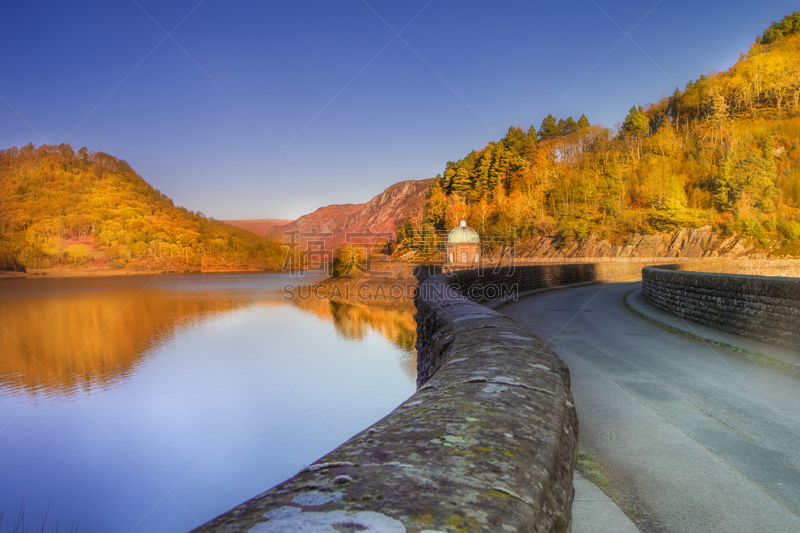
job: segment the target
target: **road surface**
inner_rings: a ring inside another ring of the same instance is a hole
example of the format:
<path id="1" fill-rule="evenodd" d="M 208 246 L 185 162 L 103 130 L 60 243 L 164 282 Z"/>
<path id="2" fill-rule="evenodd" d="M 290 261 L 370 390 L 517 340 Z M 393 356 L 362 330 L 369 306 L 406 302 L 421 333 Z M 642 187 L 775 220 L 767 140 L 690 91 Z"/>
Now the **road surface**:
<path id="1" fill-rule="evenodd" d="M 658 328 L 628 313 L 620 302 L 625 295 L 640 288 L 640 282 L 604 284 L 540 293 L 497 309 L 532 329 L 569 365 L 579 422 L 580 446 L 594 455 L 621 488 L 632 494 L 652 523 L 648 528 L 655 531 L 721 533 L 800 532 L 800 376 L 758 364 L 720 348 L 714 348 Z"/>

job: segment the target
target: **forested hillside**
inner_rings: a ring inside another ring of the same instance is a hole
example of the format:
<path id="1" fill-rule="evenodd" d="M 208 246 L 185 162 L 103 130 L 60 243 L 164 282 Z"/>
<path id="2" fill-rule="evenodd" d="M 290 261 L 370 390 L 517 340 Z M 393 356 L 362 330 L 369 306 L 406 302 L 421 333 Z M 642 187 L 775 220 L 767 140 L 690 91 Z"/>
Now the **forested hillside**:
<path id="1" fill-rule="evenodd" d="M 83 147 L 76 154 L 70 145 L 44 145 L 37 147 L 30 144 L 22 148 L 13 148 L 0 151 L 0 269 L 41 268 L 60 265 L 102 264 L 112 267 L 196 269 L 222 267 L 279 268 L 283 259 L 281 244 L 174 205 L 173 201 L 152 187 L 133 171 L 128 163 L 101 152 L 90 152 Z"/>
<path id="2" fill-rule="evenodd" d="M 800 13 L 796 12 L 768 28 L 728 71 L 706 75 L 652 104 L 633 106 L 622 124 L 612 129 L 582 119 L 545 117 L 539 129 L 510 128 L 505 137 L 455 162 L 448 162 L 431 189 L 423 223 L 399 228 L 401 240 L 435 229 L 450 229 L 461 217 L 490 237 L 556 235 L 564 245 L 591 235 L 619 244 L 634 233 L 647 234 L 710 225 L 721 235 L 739 234 L 750 238 L 772 254 L 797 254 L 800 250 L 800 33 Z"/>

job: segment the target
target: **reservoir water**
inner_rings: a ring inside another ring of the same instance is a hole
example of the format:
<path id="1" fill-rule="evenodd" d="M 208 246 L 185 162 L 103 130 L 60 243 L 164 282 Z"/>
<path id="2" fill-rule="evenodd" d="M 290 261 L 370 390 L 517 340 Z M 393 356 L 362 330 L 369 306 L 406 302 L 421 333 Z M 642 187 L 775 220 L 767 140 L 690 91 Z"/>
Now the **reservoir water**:
<path id="1" fill-rule="evenodd" d="M 56 524 L 63 533 L 76 523 L 80 533 L 143 532 L 185 532 L 280 482 L 389 413 L 415 391 L 414 319 L 411 310 L 362 308 L 312 299 L 285 301 L 283 287 L 321 280 L 321 273 L 299 277 L 282 274 L 209 275 L 0 280 L 0 512 L 4 512 L 0 532 L 12 531 L 24 505 L 25 526 L 36 530 L 47 512 L 47 532 Z"/>

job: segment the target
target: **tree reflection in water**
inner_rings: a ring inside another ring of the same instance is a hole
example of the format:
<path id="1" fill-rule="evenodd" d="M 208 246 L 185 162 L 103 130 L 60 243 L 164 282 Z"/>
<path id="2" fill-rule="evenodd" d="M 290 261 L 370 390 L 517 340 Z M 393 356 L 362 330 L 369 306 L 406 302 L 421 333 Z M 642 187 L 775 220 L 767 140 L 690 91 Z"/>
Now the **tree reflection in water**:
<path id="1" fill-rule="evenodd" d="M 149 284 L 141 278 L 130 280 L 114 279 L 71 279 L 27 281 L 28 289 L 21 283 L 12 288 L 9 281 L 3 288 L 21 289 L 4 291 L 0 304 L 0 387 L 14 391 L 25 390 L 33 394 L 68 396 L 80 390 L 85 392 L 111 388 L 131 374 L 153 349 L 174 338 L 178 330 L 187 328 L 200 321 L 251 304 L 253 298 L 243 298 L 241 294 L 203 291 L 202 296 L 179 285 L 165 288 L 162 284 Z"/>
<path id="2" fill-rule="evenodd" d="M 239 291 L 227 284 L 214 287 L 212 279 L 196 277 L 172 277 L 150 278 L 130 278 L 26 280 L 5 281 L 0 296 L 0 390 L 13 394 L 23 392 L 34 395 L 69 397 L 80 391 L 87 392 L 112 388 L 130 376 L 156 348 L 170 342 L 180 333 L 218 316 L 254 305 L 290 305 L 278 297 L 243 285 Z M 403 352 L 402 369 L 413 379 L 416 374 L 416 325 L 412 306 L 368 307 L 314 299 L 296 299 L 292 303 L 300 309 L 332 322 L 343 339 L 363 340 L 370 330 L 378 333 Z"/>
<path id="3" fill-rule="evenodd" d="M 294 304 L 301 309 L 308 311 L 322 318 L 332 320 L 338 333 L 345 338 L 355 340 L 363 340 L 370 330 L 379 333 L 394 345 L 401 349 L 404 355 L 402 362 L 402 368 L 411 378 L 416 379 L 416 353 L 415 349 L 416 335 L 416 322 L 414 316 L 413 306 L 404 305 L 394 306 L 371 306 L 355 305 L 323 299 L 310 298 L 293 300 Z"/>

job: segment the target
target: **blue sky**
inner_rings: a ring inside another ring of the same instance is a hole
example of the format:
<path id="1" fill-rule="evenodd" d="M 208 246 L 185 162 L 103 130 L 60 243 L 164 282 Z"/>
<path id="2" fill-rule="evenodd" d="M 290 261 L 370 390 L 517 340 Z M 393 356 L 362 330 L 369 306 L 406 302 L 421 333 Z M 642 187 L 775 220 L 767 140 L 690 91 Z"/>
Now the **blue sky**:
<path id="1" fill-rule="evenodd" d="M 399 180 L 433 177 L 450 161 L 503 136 L 510 125 L 537 126 L 549 112 L 560 119 L 585 113 L 591 122 L 610 126 L 622 121 L 632 105 L 649 103 L 704 73 L 727 69 L 767 25 L 798 8 L 794 2 L 781 0 L 753 2 L 666 0 L 473 1 L 437 0 L 220 1 L 216 0 L 46 2 L 0 0 L 0 147 L 66 143 L 126 159 L 139 174 L 179 204 L 220 219 L 253 218 L 293 218 L 330 203 L 361 203 Z"/>

